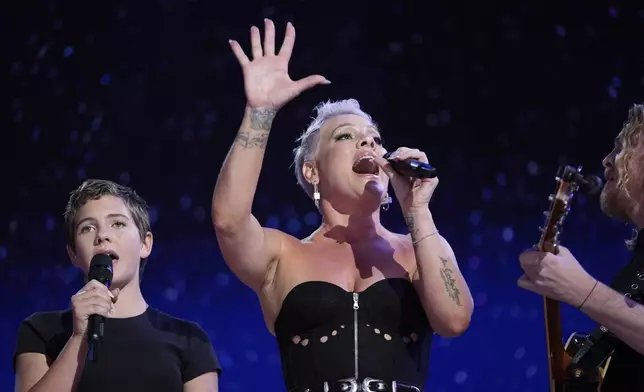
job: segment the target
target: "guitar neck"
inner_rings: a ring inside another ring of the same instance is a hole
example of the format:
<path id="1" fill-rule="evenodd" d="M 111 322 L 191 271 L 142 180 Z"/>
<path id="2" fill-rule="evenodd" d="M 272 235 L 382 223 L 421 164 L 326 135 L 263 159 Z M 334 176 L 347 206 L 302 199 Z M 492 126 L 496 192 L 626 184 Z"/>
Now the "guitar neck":
<path id="1" fill-rule="evenodd" d="M 560 310 L 560 302 L 544 297 L 544 309 L 546 333 L 548 356 L 548 365 L 551 384 L 550 392 L 560 392 L 555 389 L 555 382 L 565 380 L 565 361 L 564 357 L 565 353 L 563 345 Z"/>
<path id="2" fill-rule="evenodd" d="M 593 176 L 587 178 L 581 174 L 581 167 L 564 166 L 559 169 L 556 179 L 557 183 L 555 193 L 549 195 L 550 207 L 545 213 L 545 226 L 540 227 L 541 235 L 539 243 L 534 247 L 542 252 L 548 252 L 554 254 L 558 253 L 558 248 L 559 237 L 563 223 L 569 213 L 572 200 L 576 192 L 583 186 L 590 192 L 595 192 L 601 188 L 601 180 Z M 544 298 L 544 310 L 550 382 L 550 392 L 563 392 L 564 385 L 569 377 L 568 371 L 571 361 L 571 357 L 565 350 L 562 337 L 560 303 L 551 299 Z"/>

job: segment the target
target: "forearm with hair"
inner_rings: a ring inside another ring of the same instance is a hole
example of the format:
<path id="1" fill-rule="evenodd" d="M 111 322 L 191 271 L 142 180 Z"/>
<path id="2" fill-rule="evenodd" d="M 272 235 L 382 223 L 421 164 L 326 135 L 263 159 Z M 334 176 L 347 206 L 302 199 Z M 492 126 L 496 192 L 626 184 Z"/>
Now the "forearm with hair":
<path id="1" fill-rule="evenodd" d="M 251 213 L 252 204 L 256 189 L 270 131 L 277 111 L 273 109 L 263 108 L 253 108 L 247 107 L 240 127 L 234 142 L 225 160 L 218 177 L 213 196 L 212 208 L 214 222 L 234 222 L 247 216 Z"/>
<path id="2" fill-rule="evenodd" d="M 83 371 L 85 361 L 87 354 L 87 341 L 82 337 L 73 336 L 69 340 L 57 358 L 45 374 L 28 392 L 71 392 L 76 390 L 76 385 Z"/>
<path id="3" fill-rule="evenodd" d="M 435 331 L 443 336 L 452 336 L 460 334 L 468 326 L 473 308 L 473 303 L 469 289 L 459 269 L 452 250 L 448 243 L 438 233 L 431 214 L 428 209 L 422 211 L 406 214 L 405 219 L 411 236 L 416 260 L 417 272 L 414 283 L 418 290 L 427 315 Z"/>
<path id="4" fill-rule="evenodd" d="M 644 336 L 641 334 L 644 329 L 644 306 L 626 297 L 600 282 L 596 286 L 591 292 L 581 308 L 590 318 L 604 326 L 626 344 L 644 356 Z"/>

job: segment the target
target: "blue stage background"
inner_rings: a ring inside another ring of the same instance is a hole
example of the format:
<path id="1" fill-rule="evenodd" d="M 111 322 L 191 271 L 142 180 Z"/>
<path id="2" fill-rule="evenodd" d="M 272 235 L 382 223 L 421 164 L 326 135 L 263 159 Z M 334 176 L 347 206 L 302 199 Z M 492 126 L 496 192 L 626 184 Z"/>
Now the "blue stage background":
<path id="1" fill-rule="evenodd" d="M 248 28 L 271 16 L 281 38 L 286 21 L 294 22 L 298 35 L 290 71 L 294 78 L 320 72 L 334 83 L 305 93 L 281 111 L 275 122 L 253 211 L 264 224 L 304 237 L 320 222 L 314 207 L 298 187 L 290 166 L 293 145 L 320 100 L 356 97 L 380 124 L 389 150 L 402 145 L 424 149 L 440 173 L 440 184 L 431 206 L 442 234 L 451 242 L 477 304 L 469 331 L 456 339 L 435 339 L 427 391 L 546 391 L 547 376 L 542 298 L 517 288 L 519 252 L 535 244 L 559 163 L 582 164 L 586 173 L 601 174 L 601 158 L 610 151 L 631 103 L 643 100 L 644 8 L 633 1 L 587 2 L 519 1 L 493 7 L 481 2 L 349 2 L 345 1 L 225 2 L 186 0 L 90 2 L 22 1 L 3 15 L 3 107 L 9 115 L 2 120 L 0 210 L 0 384 L 5 391 L 13 387 L 11 357 L 19 323 L 33 312 L 64 308 L 83 281 L 65 254 L 62 215 L 69 191 L 86 178 L 106 178 L 134 187 L 151 204 L 155 246 L 143 279 L 144 294 L 153 307 L 198 322 L 209 333 L 223 366 L 221 391 L 284 391 L 276 343 L 265 327 L 256 296 L 230 273 L 219 252 L 210 220 L 210 197 L 217 174 L 241 119 L 244 103 L 241 72 L 226 42 L 231 37 L 248 47 Z M 596 198 L 577 197 L 561 238 L 593 275 L 606 282 L 629 259 L 623 241 L 631 236 L 631 228 L 602 216 Z M 564 333 L 589 330 L 595 325 L 577 310 L 563 307 Z M 387 227 L 403 232 L 404 224 L 396 207 L 381 215 Z"/>

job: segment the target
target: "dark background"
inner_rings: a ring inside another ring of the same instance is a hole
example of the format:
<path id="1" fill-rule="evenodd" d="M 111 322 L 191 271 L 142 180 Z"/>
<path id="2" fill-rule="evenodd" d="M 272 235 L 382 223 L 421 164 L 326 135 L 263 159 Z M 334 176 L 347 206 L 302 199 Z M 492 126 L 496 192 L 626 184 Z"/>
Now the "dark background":
<path id="1" fill-rule="evenodd" d="M 44 0 L 13 2 L 2 13 L 2 108 L 0 170 L 0 303 L 0 384 L 5 391 L 13 386 L 11 358 L 19 322 L 33 312 L 65 308 L 83 280 L 67 259 L 61 217 L 69 192 L 85 178 L 105 178 L 132 186 L 151 204 L 155 246 L 143 283 L 144 294 L 153 307 L 198 322 L 209 333 L 224 368 L 221 391 L 284 390 L 276 344 L 265 327 L 256 298 L 230 272 L 219 254 L 209 215 L 212 187 L 243 114 L 244 96 L 240 69 L 226 41 L 233 37 L 249 48 L 249 27 L 267 17 L 274 19 L 281 40 L 287 20 L 294 23 L 298 36 L 290 68 L 293 79 L 320 72 L 334 83 L 305 93 L 281 111 L 274 126 L 253 211 L 262 223 L 304 237 L 316 227 L 320 219 L 290 170 L 294 140 L 306 126 L 316 103 L 328 99 L 356 98 L 379 123 L 388 149 L 404 146 L 423 148 L 440 172 L 440 183 L 431 205 L 440 231 L 451 243 L 477 304 L 470 329 L 460 338 L 434 340 L 428 385 L 430 391 L 509 391 L 545 391 L 547 378 L 546 355 L 541 298 L 515 287 L 520 273 L 516 255 L 537 242 L 542 217 L 559 163 L 581 164 L 587 173 L 601 174 L 601 158 L 609 152 L 632 103 L 642 100 L 644 12 L 634 1 L 593 2 L 524 0 L 507 4 L 469 1 L 283 2 L 149 0 L 94 2 Z M 561 239 L 595 277 L 607 281 L 629 258 L 622 241 L 630 236 L 630 227 L 602 216 L 596 198 L 577 197 Z M 564 306 L 564 333 L 589 330 L 595 325 L 581 313 Z M 405 229 L 397 207 L 382 214 L 386 226 L 399 232 Z"/>

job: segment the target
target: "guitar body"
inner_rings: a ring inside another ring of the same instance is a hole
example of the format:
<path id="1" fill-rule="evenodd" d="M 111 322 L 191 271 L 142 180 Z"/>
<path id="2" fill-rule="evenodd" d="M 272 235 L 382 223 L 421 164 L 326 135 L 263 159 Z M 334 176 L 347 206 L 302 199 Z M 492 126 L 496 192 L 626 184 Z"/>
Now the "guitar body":
<path id="1" fill-rule="evenodd" d="M 600 392 L 601 384 L 603 380 L 607 366 L 603 367 L 592 367 L 586 371 L 575 367 L 572 362 L 573 358 L 583 348 L 587 341 L 587 336 L 579 333 L 572 333 L 568 339 L 564 347 L 563 355 L 559 357 L 562 359 L 561 367 L 561 372 L 550 379 L 550 392 Z"/>
<path id="2" fill-rule="evenodd" d="M 584 346 L 588 341 L 588 335 L 579 333 L 574 331 L 569 337 L 566 343 L 565 348 L 568 354 L 572 356 L 576 355 Z M 596 367 L 598 380 L 603 381 L 610 365 L 611 357 L 609 356 L 602 364 Z"/>
<path id="3" fill-rule="evenodd" d="M 572 362 L 572 358 L 582 350 L 584 350 L 589 343 L 588 335 L 575 332 L 570 335 L 565 345 L 564 366 L 567 370 L 567 376 L 562 379 L 551 381 L 551 390 L 555 392 L 600 392 L 601 385 L 610 364 L 610 357 L 598 366 L 590 365 L 588 370 L 584 370 L 577 368 Z"/>

